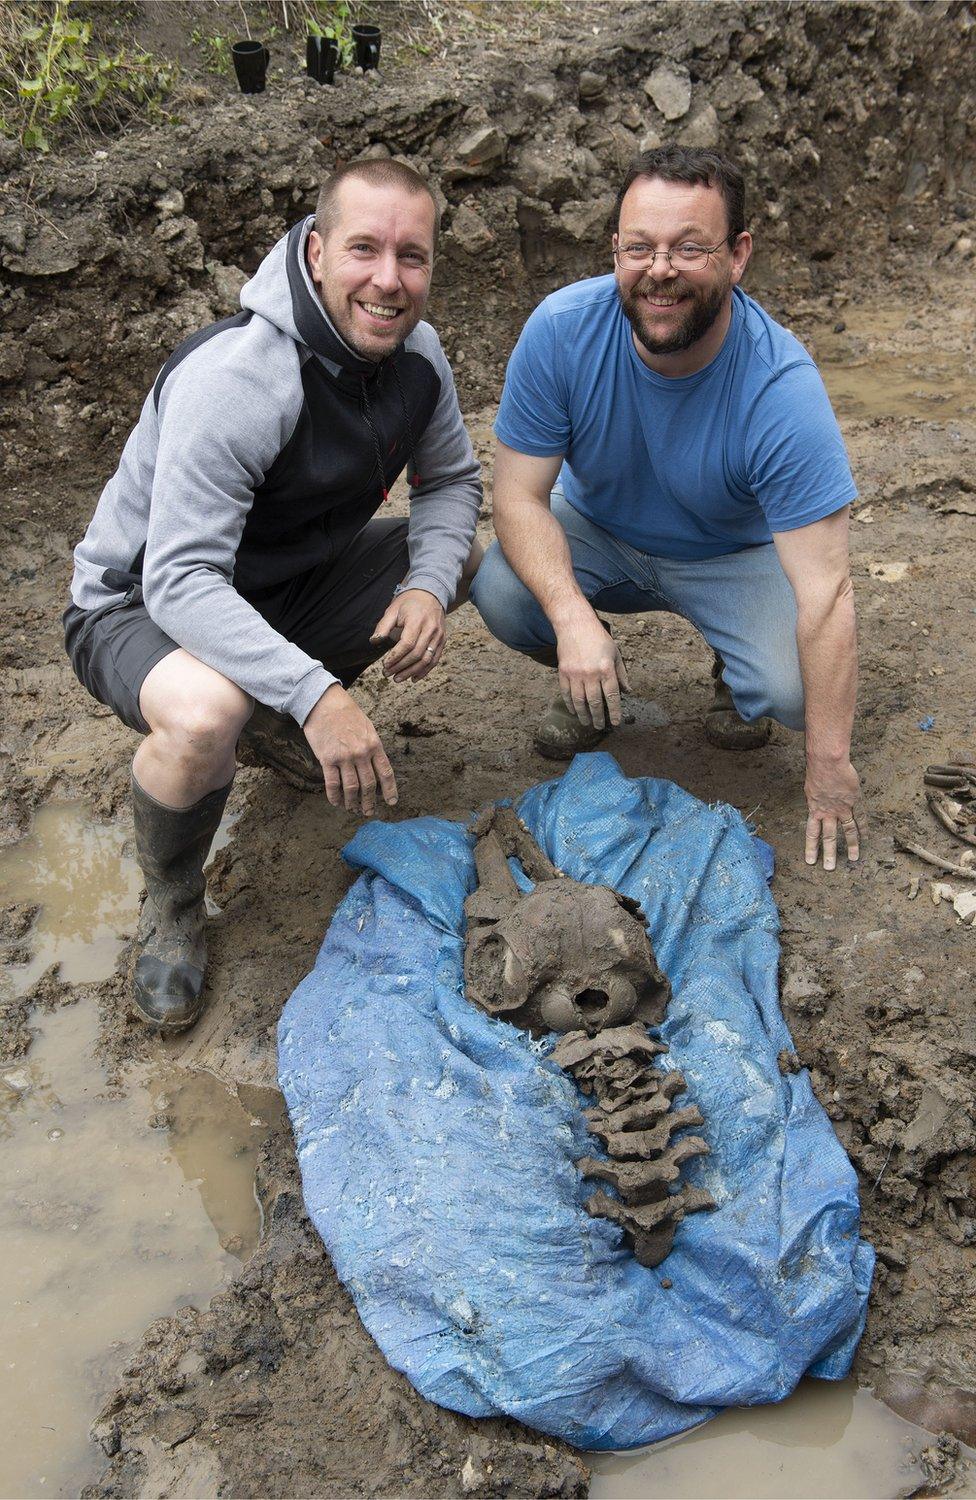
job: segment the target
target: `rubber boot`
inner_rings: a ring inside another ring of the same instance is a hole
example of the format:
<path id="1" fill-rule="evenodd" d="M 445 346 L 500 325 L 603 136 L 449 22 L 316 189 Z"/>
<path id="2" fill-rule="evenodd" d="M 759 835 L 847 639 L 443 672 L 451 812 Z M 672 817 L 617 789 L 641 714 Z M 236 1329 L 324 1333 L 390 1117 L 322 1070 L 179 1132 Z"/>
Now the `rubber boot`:
<path id="1" fill-rule="evenodd" d="M 612 731 L 613 727 L 607 717 L 603 728 L 597 728 L 591 723 L 583 723 L 574 712 L 568 708 L 561 694 L 555 698 L 534 731 L 533 744 L 537 752 L 547 758 L 557 760 L 571 760 L 576 754 L 591 750 Z M 529 653 L 533 659 L 555 668 L 557 664 L 556 650 L 552 648 Z M 598 615 L 602 626 L 612 638 L 614 633 L 608 621 Z"/>
<path id="2" fill-rule="evenodd" d="M 715 685 L 713 701 L 706 714 L 704 725 L 706 738 L 714 746 L 728 750 L 743 751 L 759 748 L 768 742 L 772 728 L 772 721 L 765 716 L 749 723 L 739 715 L 730 692 L 722 676 L 724 664 L 720 656 L 715 652 L 711 674 Z"/>
<path id="3" fill-rule="evenodd" d="M 170 809 L 145 792 L 132 776 L 136 854 L 148 888 L 136 937 L 140 952 L 134 970 L 134 1008 L 141 1018 L 165 1032 L 179 1032 L 193 1025 L 203 1009 L 202 993 L 206 962 L 204 865 L 230 791 L 230 782 L 186 809 Z"/>
<path id="4" fill-rule="evenodd" d="M 607 720 L 603 729 L 581 722 L 577 715 L 567 708 L 561 695 L 555 698 L 534 732 L 533 741 L 536 751 L 547 758 L 557 760 L 570 760 L 578 753 L 591 750 L 610 733 L 613 727 Z"/>
<path id="5" fill-rule="evenodd" d="M 268 765 L 274 769 L 291 785 L 302 791 L 315 793 L 324 791 L 324 773 L 303 732 L 293 719 L 257 702 L 252 715 L 242 732 L 238 744 L 238 753 L 244 764 Z"/>

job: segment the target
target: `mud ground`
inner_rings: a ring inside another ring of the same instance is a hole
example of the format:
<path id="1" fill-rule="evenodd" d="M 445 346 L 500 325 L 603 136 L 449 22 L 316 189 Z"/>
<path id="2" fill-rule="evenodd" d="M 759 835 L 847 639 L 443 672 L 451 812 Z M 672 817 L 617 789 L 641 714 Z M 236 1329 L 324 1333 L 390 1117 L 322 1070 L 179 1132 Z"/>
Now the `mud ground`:
<path id="1" fill-rule="evenodd" d="M 735 757 L 709 747 L 700 724 L 709 693 L 707 650 L 682 621 L 657 615 L 616 622 L 634 687 L 630 718 L 610 746 L 627 774 L 671 777 L 705 800 L 727 800 L 751 817 L 778 853 L 774 891 L 783 922 L 783 1005 L 801 1059 L 860 1175 L 864 1228 L 880 1258 L 856 1373 L 914 1421 L 976 1442 L 975 932 L 929 898 L 929 872 L 892 849 L 900 828 L 952 858 L 959 852 L 924 809 L 922 767 L 976 743 L 973 441 L 976 183 L 972 169 L 972 16 L 967 6 L 666 6 L 557 9 L 545 38 L 525 46 L 513 29 L 475 32 L 379 81 L 345 80 L 326 105 L 301 78 L 255 106 L 204 76 L 186 86 L 179 122 L 72 147 L 40 168 L 5 149 L 0 356 L 6 470 L 2 556 L 3 840 L 22 836 L 43 800 L 84 797 L 98 818 L 127 820 L 127 773 L 135 740 L 75 684 L 62 655 L 59 627 L 76 542 L 155 370 L 182 334 L 226 310 L 236 280 L 307 206 L 318 175 L 341 155 L 382 148 L 422 162 L 446 197 L 447 231 L 433 316 L 455 358 L 470 431 L 485 460 L 501 370 L 524 314 L 551 285 L 604 267 L 597 199 L 648 131 L 667 137 L 691 126 L 739 150 L 754 179 L 760 252 L 749 287 L 851 385 L 840 412 L 861 494 L 851 532 L 863 668 L 854 753 L 871 822 L 862 862 L 829 875 L 802 865 L 802 744 L 780 728 L 765 750 Z M 106 1472 L 91 1494 L 585 1494 L 586 1467 L 571 1451 L 505 1421 L 473 1423 L 423 1402 L 371 1344 L 303 1212 L 290 1135 L 274 1134 L 259 1169 L 268 1232 L 236 1284 L 207 1307 L 152 1324 L 96 1426 Z M 163 1045 L 126 1016 L 124 968 L 97 989 L 104 1052 L 123 1088 L 128 1064 L 161 1053 L 243 1084 L 275 1084 L 275 1023 L 352 878 L 338 856 L 356 821 L 259 770 L 242 769 L 233 790 L 234 839 L 214 860 L 213 978 L 207 1015 L 189 1036 Z M 553 774 L 526 735 L 552 690 L 546 672 L 505 652 L 468 608 L 453 618 L 445 661 L 424 684 L 395 686 L 373 670 L 357 690 L 393 757 L 402 796 L 395 817 L 460 816 Z M 53 970 L 0 1017 L 0 1057 L 29 1048 L 31 1010 L 78 998 Z M 641 84 L 662 59 L 687 67 L 694 88 L 686 117 L 665 123 Z M 10 958 L 29 947 L 30 909 L 4 910 L 1 935 Z M 955 1484 L 951 1440 L 936 1489 Z M 490 483 L 481 534 L 490 537 Z"/>

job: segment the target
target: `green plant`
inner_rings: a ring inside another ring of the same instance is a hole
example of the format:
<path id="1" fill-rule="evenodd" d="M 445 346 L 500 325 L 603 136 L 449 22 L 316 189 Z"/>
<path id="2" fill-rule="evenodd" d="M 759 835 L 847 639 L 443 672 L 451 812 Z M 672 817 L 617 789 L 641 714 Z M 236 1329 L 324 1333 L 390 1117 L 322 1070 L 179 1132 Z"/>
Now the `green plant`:
<path id="1" fill-rule="evenodd" d="M 346 0 L 311 0 L 304 8 L 309 34 L 330 38 L 337 44 L 340 64 L 344 67 L 351 66 L 354 56 L 350 7 Z"/>
<path id="2" fill-rule="evenodd" d="M 46 153 L 50 146 L 49 133 L 70 126 L 117 124 L 140 106 L 154 110 L 175 81 L 176 68 L 156 63 L 147 53 L 129 53 L 124 49 L 104 51 L 93 41 L 91 23 L 71 13 L 72 0 L 54 0 L 54 4 L 34 1 L 0 9 L 0 132 L 18 137 L 26 148 Z"/>
<path id="3" fill-rule="evenodd" d="M 216 74 L 228 74 L 231 68 L 231 43 L 229 38 L 219 33 L 207 34 L 200 27 L 191 31 L 191 42 L 202 50 L 204 61 L 204 66 L 208 72 Z"/>

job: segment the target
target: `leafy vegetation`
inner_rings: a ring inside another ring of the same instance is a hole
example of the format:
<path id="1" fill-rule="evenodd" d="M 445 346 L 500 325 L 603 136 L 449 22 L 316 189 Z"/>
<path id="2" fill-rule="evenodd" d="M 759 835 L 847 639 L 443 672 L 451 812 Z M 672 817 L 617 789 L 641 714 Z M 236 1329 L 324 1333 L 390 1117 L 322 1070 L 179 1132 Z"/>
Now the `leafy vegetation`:
<path id="1" fill-rule="evenodd" d="M 354 58 L 354 50 L 350 7 L 346 0 L 306 0 L 302 8 L 309 34 L 325 37 L 334 41 L 338 48 L 340 66 L 347 67 L 352 65 Z"/>
<path id="2" fill-rule="evenodd" d="M 116 125 L 140 108 L 155 112 L 175 80 L 176 68 L 158 63 L 148 54 L 119 48 L 105 51 L 93 39 L 91 21 L 82 18 L 72 0 L 55 0 L 51 3 L 23 0 L 20 4 L 0 6 L 0 133 L 18 138 L 27 149 L 47 153 L 53 136 L 74 127 Z"/>
<path id="3" fill-rule="evenodd" d="M 204 60 L 204 66 L 208 72 L 216 74 L 228 74 L 232 66 L 231 47 L 232 43 L 229 37 L 219 33 L 208 34 L 198 26 L 191 33 L 190 41 L 202 51 Z"/>

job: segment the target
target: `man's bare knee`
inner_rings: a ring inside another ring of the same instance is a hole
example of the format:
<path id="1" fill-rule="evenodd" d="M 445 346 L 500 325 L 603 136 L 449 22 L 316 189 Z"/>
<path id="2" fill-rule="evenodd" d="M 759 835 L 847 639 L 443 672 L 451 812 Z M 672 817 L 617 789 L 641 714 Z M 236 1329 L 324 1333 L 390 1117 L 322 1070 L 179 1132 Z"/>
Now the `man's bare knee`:
<path id="1" fill-rule="evenodd" d="M 187 653 L 180 651 L 158 663 L 147 678 L 140 696 L 141 709 L 161 748 L 181 762 L 208 762 L 229 756 L 253 708 L 253 701 L 242 689 L 218 672 L 197 661 Z"/>

